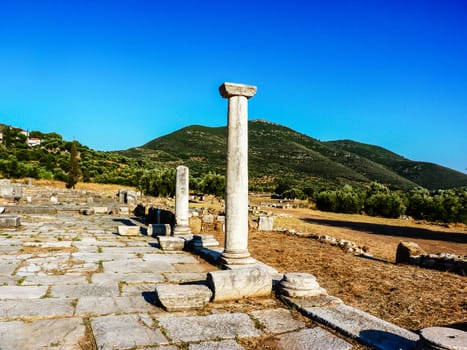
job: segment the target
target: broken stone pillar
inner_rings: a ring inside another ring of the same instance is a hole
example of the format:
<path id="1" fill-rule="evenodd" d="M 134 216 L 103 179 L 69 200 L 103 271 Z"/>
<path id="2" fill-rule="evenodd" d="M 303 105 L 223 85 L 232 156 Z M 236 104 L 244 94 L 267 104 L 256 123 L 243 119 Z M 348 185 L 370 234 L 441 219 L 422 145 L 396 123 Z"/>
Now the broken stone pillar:
<path id="1" fill-rule="evenodd" d="M 248 250 L 248 99 L 255 95 L 257 87 L 240 84 L 224 83 L 219 88 L 220 93 L 223 98 L 228 98 L 228 129 L 227 152 L 226 200 L 226 218 L 224 251 L 221 257 L 222 264 L 230 265 L 249 264 L 255 262 Z"/>
<path id="2" fill-rule="evenodd" d="M 178 166 L 176 170 L 176 187 L 175 210 L 175 218 L 176 222 L 173 234 L 178 235 L 190 234 L 191 230 L 189 224 L 189 171 L 188 167 L 184 166 Z"/>

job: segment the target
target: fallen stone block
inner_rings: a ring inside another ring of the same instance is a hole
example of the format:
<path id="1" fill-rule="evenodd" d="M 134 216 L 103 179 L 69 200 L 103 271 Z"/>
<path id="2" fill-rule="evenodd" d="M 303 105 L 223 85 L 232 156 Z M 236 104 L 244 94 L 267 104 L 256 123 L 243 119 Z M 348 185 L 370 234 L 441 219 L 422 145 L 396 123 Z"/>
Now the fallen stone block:
<path id="1" fill-rule="evenodd" d="M 234 270 L 214 271 L 208 273 L 207 279 L 208 285 L 214 293 L 213 301 L 217 301 L 236 300 L 249 297 L 253 297 L 270 296 L 272 289 L 272 277 L 266 270 L 258 267 L 251 268 L 243 268 Z"/>
<path id="2" fill-rule="evenodd" d="M 94 210 L 95 214 L 108 214 L 109 212 L 109 208 L 106 206 L 94 206 L 92 209 Z"/>
<path id="3" fill-rule="evenodd" d="M 274 222 L 274 217 L 272 216 L 260 216 L 259 219 L 258 226 L 258 230 L 263 231 L 271 231 L 273 230 Z"/>
<path id="4" fill-rule="evenodd" d="M 159 244 L 162 250 L 167 251 L 181 251 L 184 249 L 186 241 L 182 238 L 170 236 L 159 236 L 158 239 Z"/>
<path id="5" fill-rule="evenodd" d="M 178 285 L 162 284 L 156 286 L 155 290 L 159 301 L 164 308 L 168 311 L 182 311 L 203 308 L 210 300 L 212 296 L 212 292 L 208 287 L 201 285 Z"/>
<path id="6" fill-rule="evenodd" d="M 20 216 L 6 215 L 1 215 L 0 218 L 0 227 L 17 227 L 21 225 L 20 218 Z"/>
<path id="7" fill-rule="evenodd" d="M 122 236 L 136 236 L 140 235 L 140 227 L 138 226 L 131 226 L 119 225 L 118 228 L 118 234 Z"/>
<path id="8" fill-rule="evenodd" d="M 397 247 L 396 254 L 396 264 L 401 264 L 399 263 L 408 264 L 410 263 L 410 257 L 413 256 L 426 255 L 426 253 L 417 243 L 411 242 L 400 242 Z"/>
<path id="9" fill-rule="evenodd" d="M 171 226 L 168 224 L 149 224 L 148 227 L 147 232 L 148 236 L 170 236 L 171 234 Z"/>

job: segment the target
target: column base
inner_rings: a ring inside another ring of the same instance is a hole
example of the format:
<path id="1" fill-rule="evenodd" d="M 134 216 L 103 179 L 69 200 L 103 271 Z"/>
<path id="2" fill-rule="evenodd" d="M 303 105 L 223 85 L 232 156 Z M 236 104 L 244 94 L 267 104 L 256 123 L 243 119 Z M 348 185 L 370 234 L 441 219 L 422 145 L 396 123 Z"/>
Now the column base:
<path id="1" fill-rule="evenodd" d="M 226 267 L 238 265 L 246 265 L 255 264 L 257 261 L 253 258 L 251 256 L 249 252 L 248 251 L 234 252 L 228 252 L 224 251 L 220 257 L 219 262 Z"/>
<path id="2" fill-rule="evenodd" d="M 175 225 L 173 232 L 173 235 L 182 235 L 191 234 L 191 230 L 190 226 L 186 225 Z"/>

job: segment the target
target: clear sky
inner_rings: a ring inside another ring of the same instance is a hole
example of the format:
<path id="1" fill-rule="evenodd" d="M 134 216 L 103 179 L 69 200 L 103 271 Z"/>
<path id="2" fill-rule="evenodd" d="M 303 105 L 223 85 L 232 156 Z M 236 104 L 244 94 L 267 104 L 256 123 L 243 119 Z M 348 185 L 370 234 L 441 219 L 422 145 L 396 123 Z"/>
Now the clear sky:
<path id="1" fill-rule="evenodd" d="M 141 145 L 155 138 L 192 124 L 211 126 L 226 126 L 227 103 L 218 93 L 218 86 L 225 81 L 258 85 L 258 93 L 249 101 L 249 119 L 264 119 L 284 125 L 321 140 L 349 139 L 382 146 L 413 160 L 433 162 L 465 172 L 467 167 L 467 0 L 311 0 L 307 1 L 249 0 L 215 1 L 169 0 L 164 1 L 118 0 L 0 0 L 0 122 L 32 130 L 61 133 L 66 140 L 75 139 L 90 147 L 101 150 L 119 150 Z"/>

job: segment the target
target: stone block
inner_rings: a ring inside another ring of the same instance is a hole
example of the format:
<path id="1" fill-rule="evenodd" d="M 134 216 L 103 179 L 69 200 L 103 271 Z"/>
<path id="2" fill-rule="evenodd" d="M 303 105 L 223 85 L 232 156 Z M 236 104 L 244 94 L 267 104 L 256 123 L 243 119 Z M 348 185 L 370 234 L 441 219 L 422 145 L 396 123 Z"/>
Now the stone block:
<path id="1" fill-rule="evenodd" d="M 297 332 L 288 333 L 284 334 L 279 337 L 279 349 L 296 350 L 316 349 L 325 350 L 348 350 L 352 349 L 352 345 L 344 340 L 321 328 L 317 327 L 316 328 L 304 329 Z"/>
<path id="2" fill-rule="evenodd" d="M 0 215 L 0 227 L 17 227 L 21 225 L 21 223 L 20 216 L 8 215 Z"/>
<path id="3" fill-rule="evenodd" d="M 209 224 L 213 224 L 214 222 L 214 216 L 211 214 L 207 214 L 202 217 L 203 224 L 204 223 Z"/>
<path id="4" fill-rule="evenodd" d="M 140 227 L 138 226 L 133 226 L 119 225 L 118 228 L 118 234 L 122 236 L 139 236 L 140 234 Z"/>
<path id="5" fill-rule="evenodd" d="M 396 254 L 396 264 L 401 264 L 399 263 L 408 264 L 410 263 L 410 256 L 426 255 L 426 252 L 417 244 L 413 242 L 400 242 L 397 247 Z"/>
<path id="6" fill-rule="evenodd" d="M 109 208 L 106 206 L 94 206 L 92 209 L 94 210 L 95 214 L 108 214 L 109 212 Z"/>
<path id="7" fill-rule="evenodd" d="M 169 311 L 182 311 L 203 308 L 210 300 L 212 296 L 212 292 L 208 287 L 201 285 L 177 285 L 164 284 L 160 285 L 157 285 L 155 290 L 159 301 L 163 307 Z"/>
<path id="8" fill-rule="evenodd" d="M 272 216 L 261 216 L 259 217 L 258 230 L 263 231 L 271 231 L 273 230 L 274 222 L 274 217 Z"/>
<path id="9" fill-rule="evenodd" d="M 207 280 L 209 286 L 214 294 L 214 301 L 236 300 L 249 297 L 253 297 L 270 296 L 272 289 L 272 277 L 266 270 L 256 267 L 251 268 L 243 268 L 234 270 L 214 271 L 208 273 Z"/>
<path id="10" fill-rule="evenodd" d="M 147 232 L 148 236 L 170 236 L 171 234 L 171 226 L 168 224 L 149 224 L 148 227 Z"/>
<path id="11" fill-rule="evenodd" d="M 80 214 L 85 215 L 94 215 L 94 209 L 92 208 L 83 208 L 79 210 Z"/>
<path id="12" fill-rule="evenodd" d="M 214 314 L 206 316 L 171 316 L 158 318 L 159 324 L 166 330 L 169 337 L 176 342 L 182 342 L 213 340 L 220 338 L 225 339 L 229 339 L 260 336 L 261 332 L 256 328 L 253 322 L 246 314 L 240 313 L 225 313 L 221 314 Z"/>
<path id="13" fill-rule="evenodd" d="M 162 250 L 167 251 L 180 251 L 184 249 L 185 243 L 185 239 L 177 237 L 169 236 L 159 236 L 158 239 L 159 244 Z"/>

